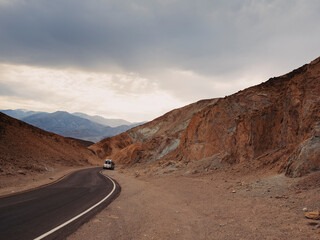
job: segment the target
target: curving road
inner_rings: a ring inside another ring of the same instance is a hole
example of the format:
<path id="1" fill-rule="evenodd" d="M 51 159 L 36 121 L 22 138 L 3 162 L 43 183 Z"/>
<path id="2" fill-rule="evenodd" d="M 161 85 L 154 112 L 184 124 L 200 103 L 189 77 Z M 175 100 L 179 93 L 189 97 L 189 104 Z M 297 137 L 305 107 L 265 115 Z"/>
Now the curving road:
<path id="1" fill-rule="evenodd" d="M 73 173 L 53 184 L 48 186 L 42 187 L 36 190 L 23 193 L 16 195 L 4 197 L 0 197 L 0 239 L 4 239 L 8 240 L 15 239 L 63 239 L 73 232 L 80 226 L 87 221 L 113 201 L 119 194 L 121 190 L 120 186 L 113 180 L 101 174 L 101 168 L 92 168 L 81 170 Z"/>

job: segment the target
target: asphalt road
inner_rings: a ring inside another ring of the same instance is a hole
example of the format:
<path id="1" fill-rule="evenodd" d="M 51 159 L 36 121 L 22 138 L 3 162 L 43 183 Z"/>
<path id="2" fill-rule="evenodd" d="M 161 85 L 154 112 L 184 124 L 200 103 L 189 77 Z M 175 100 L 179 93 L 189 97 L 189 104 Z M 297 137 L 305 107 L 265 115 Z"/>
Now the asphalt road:
<path id="1" fill-rule="evenodd" d="M 100 173 L 101 168 L 92 168 L 81 170 L 73 173 L 54 184 L 31 191 L 15 195 L 0 198 L 0 239 L 10 240 L 13 239 L 34 239 L 60 226 L 71 219 L 83 213 L 83 215 L 65 226 L 44 237 L 43 239 L 63 239 L 73 232 L 80 226 L 87 221 L 113 201 L 119 194 L 121 190 L 120 186 L 114 180 L 114 182 Z M 86 213 L 84 212 L 101 201 L 102 203 Z"/>

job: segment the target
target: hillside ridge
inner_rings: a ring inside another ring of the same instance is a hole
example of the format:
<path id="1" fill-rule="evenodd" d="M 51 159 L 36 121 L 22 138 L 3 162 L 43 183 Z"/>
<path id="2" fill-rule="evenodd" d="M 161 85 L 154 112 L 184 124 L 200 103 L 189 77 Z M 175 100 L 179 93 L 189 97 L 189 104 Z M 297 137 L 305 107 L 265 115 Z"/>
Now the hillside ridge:
<path id="1" fill-rule="evenodd" d="M 292 177 L 298 177 L 320 168 L 320 145 L 318 140 L 320 123 L 320 57 L 312 62 L 281 76 L 271 78 L 267 81 L 223 98 L 204 100 L 171 111 L 152 121 L 129 130 L 117 136 L 105 139 L 90 147 L 102 158 L 109 157 L 119 163 L 128 166 L 139 164 L 161 167 L 169 167 L 174 170 L 186 169 L 195 164 L 199 171 L 211 171 L 218 168 L 236 164 L 243 164 L 250 168 L 266 168 L 285 173 Z"/>
<path id="2" fill-rule="evenodd" d="M 54 133 L 48 132 L 6 115 L 0 112 L 0 177 L 14 176 L 18 174 L 22 174 L 25 175 L 31 173 L 36 174 L 51 171 L 55 171 L 56 168 L 63 167 L 69 167 L 100 165 L 101 161 L 95 154 L 77 141 L 65 138 Z"/>

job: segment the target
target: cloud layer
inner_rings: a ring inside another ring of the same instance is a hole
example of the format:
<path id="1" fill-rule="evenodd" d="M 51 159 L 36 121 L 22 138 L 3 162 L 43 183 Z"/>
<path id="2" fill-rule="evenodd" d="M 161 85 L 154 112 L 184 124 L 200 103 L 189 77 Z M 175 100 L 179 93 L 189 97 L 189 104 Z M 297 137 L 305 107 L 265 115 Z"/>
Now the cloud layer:
<path id="1" fill-rule="evenodd" d="M 285 73 L 319 56 L 320 50 L 320 2 L 316 0 L 303 1 L 295 0 L 264 0 L 260 1 L 246 0 L 227 1 L 221 0 L 203 0 L 199 1 L 183 0 L 142 0 L 138 1 L 126 0 L 93 0 L 89 1 L 81 0 L 0 0 L 0 62 L 7 66 L 20 65 L 54 69 L 71 69 L 89 73 L 112 74 L 114 87 L 108 84 L 104 87 L 113 91 L 141 94 L 156 86 L 157 90 L 178 99 L 182 103 L 188 103 L 203 98 L 222 96 L 265 80 L 269 77 Z M 15 86 L 2 85 L 0 93 L 10 95 L 17 91 Z M 126 81 L 122 77 L 116 81 L 117 75 L 128 76 Z M 148 86 L 147 90 L 140 86 Z"/>
<path id="2" fill-rule="evenodd" d="M 14 108 L 24 108 L 28 109 L 31 105 L 35 110 L 48 111 L 65 110 L 71 112 L 75 112 L 82 111 L 93 115 L 97 114 L 111 118 L 119 118 L 129 119 L 133 121 L 141 121 L 145 119 L 152 119 L 160 113 L 164 113 L 170 109 L 180 106 L 182 103 L 178 100 L 162 90 L 156 84 L 151 83 L 137 75 L 112 74 L 89 72 L 82 72 L 78 70 L 66 69 L 60 70 L 36 67 L 9 65 L 0 65 L 0 100 L 1 104 L 9 104 Z"/>

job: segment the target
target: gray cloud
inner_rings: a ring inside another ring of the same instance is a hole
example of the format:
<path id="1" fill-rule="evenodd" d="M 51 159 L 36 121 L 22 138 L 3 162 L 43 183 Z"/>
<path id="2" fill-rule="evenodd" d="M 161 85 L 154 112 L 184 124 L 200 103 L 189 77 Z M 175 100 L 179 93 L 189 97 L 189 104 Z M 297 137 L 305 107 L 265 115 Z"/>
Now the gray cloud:
<path id="1" fill-rule="evenodd" d="M 301 1 L 297 0 L 235 0 L 231 1 L 221 0 L 89 0 L 0 0 L 0 68 L 0 97 L 5 107 L 12 108 L 11 104 L 27 108 L 38 104 L 38 108 L 62 109 L 68 103 L 71 111 L 90 111 L 95 114 L 101 112 L 118 117 L 141 120 L 150 119 L 175 107 L 201 99 L 224 96 L 287 72 L 320 56 L 320 1 L 316 0 Z M 27 65 L 25 71 L 17 65 Z M 110 96 L 109 101 L 105 101 L 104 96 Z M 85 81 L 80 76 L 85 76 L 89 79 Z"/>
<path id="2" fill-rule="evenodd" d="M 0 81 L 0 96 L 12 96 L 16 95 L 16 93 L 11 87 L 4 83 L 1 83 Z"/>
<path id="3" fill-rule="evenodd" d="M 29 84 L 25 84 L 22 82 L 1 82 L 1 79 L 0 82 L 0 96 L 13 97 L 20 98 L 18 99 L 25 100 L 32 100 L 42 102 L 46 102 L 55 101 L 60 98 L 57 97 L 58 94 L 54 95 L 53 91 L 52 91 L 45 89 L 37 89 L 32 87 L 31 88 Z M 1 72 L 0 75 L 1 77 Z"/>
<path id="4" fill-rule="evenodd" d="M 315 0 L 306 2 L 297 0 L 277 1 L 208 1 L 185 1 L 180 0 L 170 1 L 127 1 L 111 0 L 107 1 L 97 0 L 90 1 L 78 0 L 28 0 L 17 0 L 9 4 L 0 5 L 0 61 L 5 62 L 52 66 L 71 66 L 90 69 L 110 70 L 118 67 L 127 71 L 145 72 L 151 74 L 164 68 L 176 68 L 190 70 L 206 75 L 222 75 L 231 71 L 241 71 L 249 65 L 266 64 L 285 62 L 289 68 L 300 65 L 316 57 L 320 49 L 317 44 L 320 40 L 320 2 Z"/>

